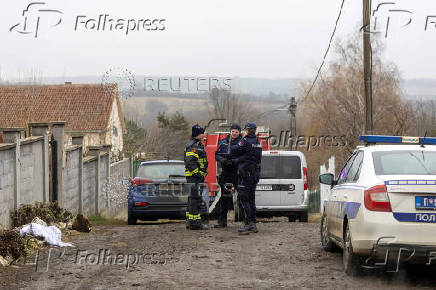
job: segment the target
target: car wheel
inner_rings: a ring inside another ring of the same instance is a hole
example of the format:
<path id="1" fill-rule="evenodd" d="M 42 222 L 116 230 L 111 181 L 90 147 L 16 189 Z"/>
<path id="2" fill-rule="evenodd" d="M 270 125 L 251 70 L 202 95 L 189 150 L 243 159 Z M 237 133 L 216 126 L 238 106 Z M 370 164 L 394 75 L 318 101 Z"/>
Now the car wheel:
<path id="1" fill-rule="evenodd" d="M 292 215 L 290 216 L 288 216 L 288 221 L 291 222 L 296 222 L 296 217 Z"/>
<path id="2" fill-rule="evenodd" d="M 128 214 L 128 225 L 136 225 L 137 223 L 137 218 L 132 217 L 129 212 Z"/>
<path id="3" fill-rule="evenodd" d="M 344 241 L 343 258 L 344 270 L 347 275 L 351 276 L 355 276 L 359 275 L 362 271 L 361 270 L 361 266 L 362 258 L 354 254 L 351 239 L 351 235 L 349 227 L 349 225 L 347 222 L 346 228 L 344 234 Z"/>
<path id="4" fill-rule="evenodd" d="M 321 221 L 321 227 L 320 231 L 321 237 L 321 243 L 324 250 L 328 252 L 337 252 L 339 251 L 339 247 L 332 241 L 331 240 L 328 234 L 328 220 L 326 214 L 323 214 Z"/>
<path id="5" fill-rule="evenodd" d="M 308 213 L 306 212 L 304 212 L 300 214 L 299 219 L 300 222 L 308 222 Z"/>

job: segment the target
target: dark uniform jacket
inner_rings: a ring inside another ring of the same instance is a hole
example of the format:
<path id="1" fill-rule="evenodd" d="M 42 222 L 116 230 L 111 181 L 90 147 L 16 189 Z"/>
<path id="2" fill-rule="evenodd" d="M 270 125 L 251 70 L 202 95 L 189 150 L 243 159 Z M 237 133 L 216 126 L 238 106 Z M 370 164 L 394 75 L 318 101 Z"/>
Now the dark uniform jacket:
<path id="1" fill-rule="evenodd" d="M 237 145 L 240 141 L 242 137 L 240 136 L 234 139 L 231 139 L 231 135 L 229 134 L 222 140 L 220 142 L 218 149 L 215 154 L 215 158 L 217 162 L 221 163 L 222 172 L 220 176 L 220 181 L 225 183 L 228 182 L 236 184 L 237 176 L 237 165 L 231 161 L 230 150 L 230 146 Z"/>
<path id="2" fill-rule="evenodd" d="M 260 166 L 262 154 L 262 146 L 254 133 L 243 137 L 237 145 L 231 146 L 231 154 L 232 158 L 236 163 L 238 169 L 249 170 L 249 171 L 260 170 Z"/>
<path id="3" fill-rule="evenodd" d="M 208 165 L 206 153 L 203 145 L 200 140 L 194 138 L 190 140 L 185 149 L 185 154 L 184 158 L 185 166 L 185 174 L 187 178 L 192 177 L 197 178 L 202 180 L 206 177 Z"/>

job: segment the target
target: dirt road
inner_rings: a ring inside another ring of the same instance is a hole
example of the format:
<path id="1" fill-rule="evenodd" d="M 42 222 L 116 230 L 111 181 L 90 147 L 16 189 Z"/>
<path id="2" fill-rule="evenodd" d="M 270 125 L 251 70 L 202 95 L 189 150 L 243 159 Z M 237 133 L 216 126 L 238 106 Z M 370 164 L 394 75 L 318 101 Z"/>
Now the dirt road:
<path id="1" fill-rule="evenodd" d="M 31 264 L 20 268 L 0 268 L 0 287 L 10 289 L 97 289 L 188 288 L 364 288 L 391 288 L 434 287 L 436 279 L 421 271 L 413 275 L 402 274 L 391 276 L 384 274 L 372 274 L 356 278 L 347 276 L 342 272 L 341 254 L 326 253 L 321 249 L 319 239 L 319 223 L 290 223 L 280 218 L 278 221 L 266 220 L 258 224 L 259 233 L 246 236 L 239 236 L 236 231 L 239 225 L 231 223 L 226 230 L 194 231 L 187 231 L 182 222 L 150 223 L 133 226 L 99 226 L 95 233 L 75 235 L 71 240 L 77 248 L 68 248 L 62 257 L 60 251 L 52 250 L 47 270 L 48 250 L 39 254 L 38 268 Z"/>

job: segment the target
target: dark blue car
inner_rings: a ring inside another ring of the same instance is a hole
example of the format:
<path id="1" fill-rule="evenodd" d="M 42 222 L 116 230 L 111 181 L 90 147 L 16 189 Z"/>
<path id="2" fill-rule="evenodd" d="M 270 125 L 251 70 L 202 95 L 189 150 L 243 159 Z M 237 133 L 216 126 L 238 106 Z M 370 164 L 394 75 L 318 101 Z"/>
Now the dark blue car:
<path id="1" fill-rule="evenodd" d="M 135 178 L 130 181 L 130 185 L 128 191 L 128 224 L 136 224 L 138 220 L 156 220 L 160 218 L 165 218 L 176 219 L 185 218 L 188 196 L 190 191 L 190 187 L 186 182 L 184 162 L 179 160 L 157 160 L 155 161 L 142 162 L 138 168 Z"/>

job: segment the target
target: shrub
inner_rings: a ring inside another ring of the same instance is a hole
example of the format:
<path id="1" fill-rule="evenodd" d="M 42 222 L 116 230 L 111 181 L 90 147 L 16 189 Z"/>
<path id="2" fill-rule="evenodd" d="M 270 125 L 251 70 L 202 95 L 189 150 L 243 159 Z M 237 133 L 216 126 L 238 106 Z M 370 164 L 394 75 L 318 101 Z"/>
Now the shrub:
<path id="1" fill-rule="evenodd" d="M 19 209 L 12 213 L 11 214 L 12 224 L 15 228 L 23 225 L 28 224 L 37 216 L 48 224 L 59 222 L 68 223 L 72 218 L 72 213 L 69 211 L 60 207 L 57 202 L 46 203 L 36 202 L 34 206 L 27 204 L 21 205 Z"/>

